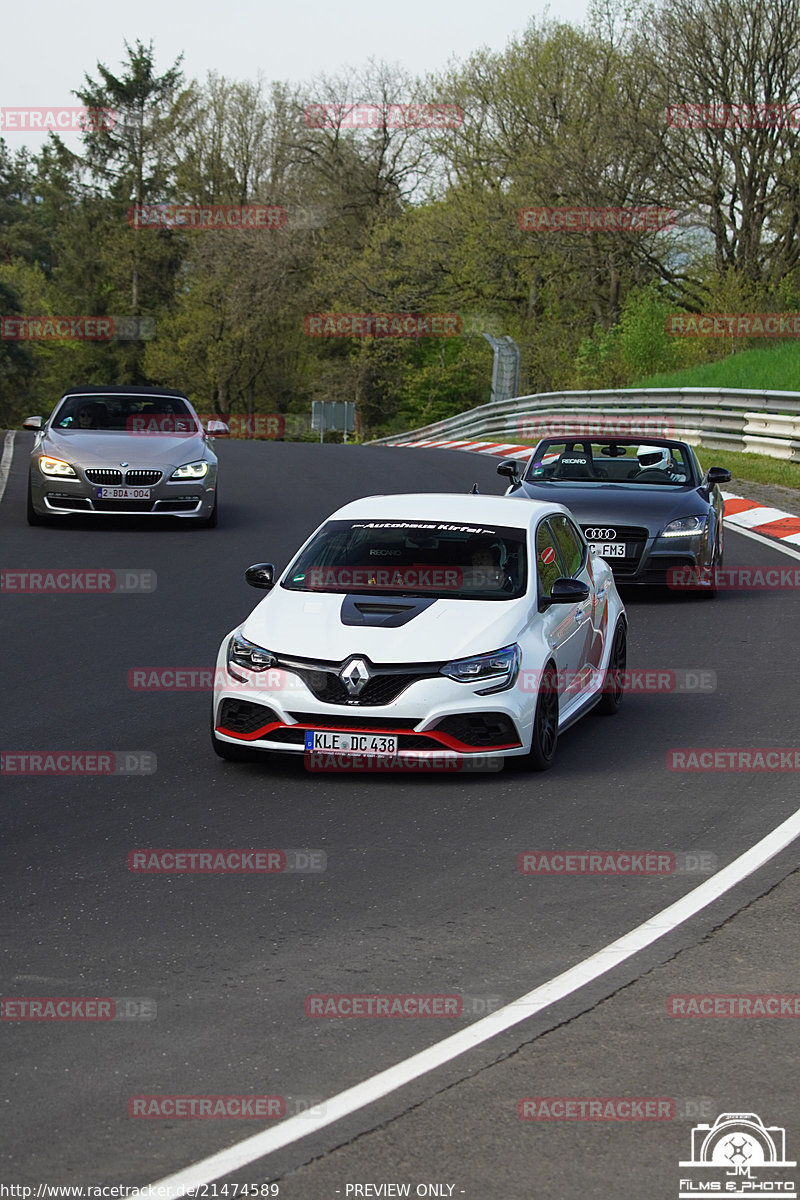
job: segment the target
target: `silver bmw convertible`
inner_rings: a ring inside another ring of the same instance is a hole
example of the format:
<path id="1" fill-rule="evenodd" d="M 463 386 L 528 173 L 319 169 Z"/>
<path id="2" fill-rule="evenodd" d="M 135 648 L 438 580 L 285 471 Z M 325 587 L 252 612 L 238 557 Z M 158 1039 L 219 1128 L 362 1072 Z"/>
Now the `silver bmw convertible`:
<path id="1" fill-rule="evenodd" d="M 27 509 L 28 522 L 34 526 L 78 514 L 178 517 L 211 527 L 217 524 L 217 458 L 209 443 L 214 433 L 227 433 L 225 423 L 210 421 L 206 431 L 184 393 L 169 389 L 138 386 L 85 386 L 65 392 L 46 421 L 40 415 L 27 418 L 22 427 L 37 432 L 31 457 Z"/>

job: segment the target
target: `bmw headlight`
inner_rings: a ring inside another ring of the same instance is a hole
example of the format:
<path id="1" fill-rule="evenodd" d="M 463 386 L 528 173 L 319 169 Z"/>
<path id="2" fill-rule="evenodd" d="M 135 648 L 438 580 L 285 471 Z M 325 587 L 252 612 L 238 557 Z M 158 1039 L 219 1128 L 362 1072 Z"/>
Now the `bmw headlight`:
<path id="1" fill-rule="evenodd" d="M 204 461 L 196 461 L 179 467 L 171 474 L 171 479 L 200 479 L 206 476 L 208 469 L 208 463 Z"/>
<path id="2" fill-rule="evenodd" d="M 660 536 L 665 537 L 683 537 L 695 535 L 702 533 L 705 527 L 706 521 L 706 515 L 700 516 L 692 516 L 679 518 L 671 522 L 665 527 Z"/>
<path id="3" fill-rule="evenodd" d="M 235 665 L 256 672 L 267 670 L 275 664 L 275 657 L 267 650 L 247 640 L 239 633 L 235 633 L 230 638 L 227 649 L 227 662 L 229 670 Z"/>
<path id="4" fill-rule="evenodd" d="M 54 477 L 76 477 L 76 473 L 72 466 L 66 461 L 47 456 L 41 456 L 39 459 L 39 467 L 43 474 Z"/>
<path id="5" fill-rule="evenodd" d="M 440 673 L 458 682 L 471 684 L 487 682 L 491 682 L 492 686 L 478 690 L 476 694 L 486 695 L 507 689 L 515 683 L 520 668 L 521 652 L 519 645 L 515 644 L 487 654 L 451 661 L 440 668 Z"/>

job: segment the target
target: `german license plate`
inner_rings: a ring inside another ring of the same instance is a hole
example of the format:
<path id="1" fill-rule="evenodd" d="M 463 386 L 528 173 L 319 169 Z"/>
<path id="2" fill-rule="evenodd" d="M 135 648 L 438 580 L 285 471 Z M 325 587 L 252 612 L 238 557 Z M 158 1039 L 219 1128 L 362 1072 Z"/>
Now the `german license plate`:
<path id="1" fill-rule="evenodd" d="M 593 542 L 592 545 L 597 555 L 604 558 L 625 557 L 626 553 L 626 545 L 624 542 L 604 543 Z"/>
<path id="2" fill-rule="evenodd" d="M 395 755 L 397 751 L 398 739 L 396 735 L 384 735 L 369 733 L 347 732 L 349 733 L 326 730 L 307 730 L 305 736 L 305 750 L 311 751 L 346 752 L 352 754 L 379 755 Z"/>
<path id="3" fill-rule="evenodd" d="M 107 500 L 149 500 L 151 496 L 150 488 L 117 486 L 106 486 L 97 488 L 97 498 Z"/>

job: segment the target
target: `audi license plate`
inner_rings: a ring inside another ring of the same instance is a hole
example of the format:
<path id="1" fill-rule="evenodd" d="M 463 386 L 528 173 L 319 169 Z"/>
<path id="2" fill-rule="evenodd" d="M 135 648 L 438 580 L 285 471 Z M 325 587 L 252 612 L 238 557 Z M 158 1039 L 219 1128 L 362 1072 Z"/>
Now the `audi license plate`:
<path id="1" fill-rule="evenodd" d="M 397 751 L 398 737 L 368 733 L 348 733 L 325 730 L 307 730 L 305 736 L 305 751 L 346 752 L 352 754 L 377 755 L 395 755 Z"/>
<path id="2" fill-rule="evenodd" d="M 97 498 L 105 500 L 149 500 L 151 496 L 150 488 L 117 486 L 106 486 L 97 488 Z"/>
<path id="3" fill-rule="evenodd" d="M 596 555 L 606 558 L 621 557 L 626 557 L 626 544 L 623 542 L 601 543 L 593 542 L 589 544 L 594 548 Z"/>

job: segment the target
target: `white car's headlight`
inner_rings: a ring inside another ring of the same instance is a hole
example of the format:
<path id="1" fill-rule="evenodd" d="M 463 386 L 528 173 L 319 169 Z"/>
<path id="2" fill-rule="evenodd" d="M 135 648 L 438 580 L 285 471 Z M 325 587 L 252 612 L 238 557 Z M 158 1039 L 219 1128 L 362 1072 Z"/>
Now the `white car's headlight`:
<path id="1" fill-rule="evenodd" d="M 230 638 L 227 649 L 227 662 L 229 669 L 235 665 L 256 672 L 267 670 L 275 664 L 275 657 L 267 650 L 247 640 L 239 633 L 235 633 Z"/>
<path id="2" fill-rule="evenodd" d="M 68 476 L 75 477 L 76 473 L 72 466 L 66 461 L 47 456 L 41 456 L 39 460 L 39 467 L 43 474 L 55 477 L 64 477 Z"/>
<path id="3" fill-rule="evenodd" d="M 440 668 L 441 673 L 458 682 L 472 684 L 476 683 L 491 682 L 493 686 L 478 690 L 476 694 L 486 695 L 509 688 L 515 683 L 519 670 L 521 659 L 521 651 L 519 645 L 515 644 L 487 654 L 451 661 Z"/>
<path id="4" fill-rule="evenodd" d="M 692 516 L 680 518 L 671 522 L 665 527 L 660 536 L 665 537 L 674 537 L 689 536 L 703 532 L 706 521 L 706 515 L 702 516 Z"/>
<path id="5" fill-rule="evenodd" d="M 196 461 L 177 468 L 171 475 L 171 479 L 199 479 L 205 477 L 208 471 L 208 463 L 204 461 Z"/>

